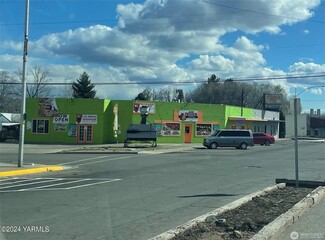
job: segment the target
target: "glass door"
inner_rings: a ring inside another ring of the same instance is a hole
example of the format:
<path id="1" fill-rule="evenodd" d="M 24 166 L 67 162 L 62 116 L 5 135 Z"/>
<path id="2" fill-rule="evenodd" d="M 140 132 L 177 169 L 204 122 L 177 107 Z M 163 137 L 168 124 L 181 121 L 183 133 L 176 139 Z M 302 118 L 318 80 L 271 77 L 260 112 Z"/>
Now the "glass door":
<path id="1" fill-rule="evenodd" d="M 85 143 L 83 144 L 89 143 L 93 143 L 93 126 L 91 125 L 80 125 L 78 126 L 77 137 L 77 142 L 80 143 Z"/>

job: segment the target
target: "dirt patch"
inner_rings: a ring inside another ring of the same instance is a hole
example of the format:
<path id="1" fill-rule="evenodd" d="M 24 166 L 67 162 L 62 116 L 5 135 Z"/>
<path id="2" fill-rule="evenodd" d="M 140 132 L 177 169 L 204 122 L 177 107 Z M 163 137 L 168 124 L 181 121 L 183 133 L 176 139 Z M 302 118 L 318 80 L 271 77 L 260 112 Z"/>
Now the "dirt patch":
<path id="1" fill-rule="evenodd" d="M 172 238 L 172 240 L 219 240 L 242 239 L 250 239 L 265 226 L 267 225 L 279 216 L 287 211 L 302 199 L 308 195 L 313 189 L 309 188 L 300 188 L 286 187 L 277 189 L 263 196 L 254 197 L 252 200 L 235 209 L 223 213 L 217 216 L 211 216 L 207 217 L 205 222 L 198 224 L 192 228 L 187 230 L 183 233 Z"/>

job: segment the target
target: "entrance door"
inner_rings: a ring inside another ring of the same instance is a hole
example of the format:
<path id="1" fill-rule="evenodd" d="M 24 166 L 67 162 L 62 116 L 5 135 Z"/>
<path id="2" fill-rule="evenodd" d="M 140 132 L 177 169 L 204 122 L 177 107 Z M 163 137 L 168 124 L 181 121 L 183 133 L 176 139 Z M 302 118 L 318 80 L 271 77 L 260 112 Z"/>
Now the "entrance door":
<path id="1" fill-rule="evenodd" d="M 80 125 L 78 126 L 77 135 L 77 142 L 80 143 L 85 143 L 83 144 L 89 143 L 93 143 L 93 126 L 91 125 Z"/>
<path id="2" fill-rule="evenodd" d="M 185 124 L 184 135 L 184 143 L 192 143 L 192 124 Z"/>

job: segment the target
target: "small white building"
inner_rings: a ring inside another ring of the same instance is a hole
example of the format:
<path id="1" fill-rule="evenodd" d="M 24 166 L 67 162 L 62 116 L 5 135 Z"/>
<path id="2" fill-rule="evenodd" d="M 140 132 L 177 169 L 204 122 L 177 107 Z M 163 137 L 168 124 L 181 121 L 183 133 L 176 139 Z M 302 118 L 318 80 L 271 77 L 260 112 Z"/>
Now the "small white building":
<path id="1" fill-rule="evenodd" d="M 307 135 L 307 114 L 297 114 L 297 136 L 300 137 L 306 137 Z M 293 138 L 294 136 L 294 116 L 293 114 L 289 114 L 285 116 L 286 135 L 286 138 Z"/>

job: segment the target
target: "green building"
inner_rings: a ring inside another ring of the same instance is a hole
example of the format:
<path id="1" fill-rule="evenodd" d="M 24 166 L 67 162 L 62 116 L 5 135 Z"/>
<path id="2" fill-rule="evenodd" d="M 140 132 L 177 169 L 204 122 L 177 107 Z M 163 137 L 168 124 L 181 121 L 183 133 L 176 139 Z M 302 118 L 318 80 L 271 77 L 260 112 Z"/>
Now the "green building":
<path id="1" fill-rule="evenodd" d="M 279 113 L 261 110 L 224 105 L 168 102 L 150 102 L 130 100 L 118 100 L 96 99 L 41 98 L 41 99 L 31 98 L 27 100 L 26 109 L 27 117 L 25 123 L 25 143 L 32 143 L 79 144 L 104 144 L 109 143 L 124 142 L 127 127 L 131 124 L 139 124 L 141 120 L 140 110 L 144 105 L 148 110 L 147 124 L 153 124 L 157 132 L 157 143 L 201 143 L 204 137 L 209 136 L 214 130 L 227 128 L 248 129 L 257 132 L 265 132 L 273 135 L 277 137 L 279 129 Z"/>

